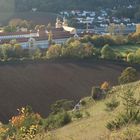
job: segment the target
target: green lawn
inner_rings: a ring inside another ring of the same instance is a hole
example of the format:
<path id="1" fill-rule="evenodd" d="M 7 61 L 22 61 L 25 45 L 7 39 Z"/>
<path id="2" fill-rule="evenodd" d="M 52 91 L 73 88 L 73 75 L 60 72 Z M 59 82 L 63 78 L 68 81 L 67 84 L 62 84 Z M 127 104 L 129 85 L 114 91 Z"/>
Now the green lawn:
<path id="1" fill-rule="evenodd" d="M 113 49 L 119 52 L 123 55 L 128 51 L 133 52 L 134 52 L 138 49 L 140 48 L 140 45 L 122 45 L 120 46 L 112 46 Z"/>

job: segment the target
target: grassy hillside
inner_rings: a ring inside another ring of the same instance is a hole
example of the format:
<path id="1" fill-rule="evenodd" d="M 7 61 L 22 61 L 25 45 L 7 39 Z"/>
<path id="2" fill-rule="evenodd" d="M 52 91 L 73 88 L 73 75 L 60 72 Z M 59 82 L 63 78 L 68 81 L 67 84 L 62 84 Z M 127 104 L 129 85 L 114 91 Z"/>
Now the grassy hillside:
<path id="1" fill-rule="evenodd" d="M 108 121 L 115 117 L 118 113 L 122 111 L 122 99 L 118 96 L 129 91 L 130 88 L 133 91 L 134 95 L 137 99 L 140 98 L 140 81 L 137 82 L 121 86 L 117 86 L 112 88 L 111 93 L 111 95 L 107 97 L 107 99 L 101 101 L 95 102 L 88 98 L 85 98 L 88 104 L 82 109 L 82 113 L 86 111 L 90 113 L 90 116 L 86 118 L 81 119 L 77 121 L 75 121 L 68 125 L 64 127 L 54 131 L 47 135 L 46 133 L 42 134 L 42 138 L 43 140 L 47 140 L 49 138 L 48 137 L 52 140 L 125 140 L 122 138 L 126 135 L 128 135 L 128 140 L 139 140 L 140 138 L 140 125 L 131 125 L 125 126 L 121 129 L 119 131 L 115 131 L 111 132 L 105 127 Z M 118 101 L 120 101 L 120 106 L 114 111 L 110 112 L 106 111 L 105 103 L 113 97 L 113 96 L 117 97 Z M 138 139 L 130 138 L 135 136 L 136 138 L 136 135 Z M 41 136 L 39 136 L 35 138 L 35 140 L 39 138 Z M 133 136 L 131 133 L 129 132 L 133 132 Z"/>

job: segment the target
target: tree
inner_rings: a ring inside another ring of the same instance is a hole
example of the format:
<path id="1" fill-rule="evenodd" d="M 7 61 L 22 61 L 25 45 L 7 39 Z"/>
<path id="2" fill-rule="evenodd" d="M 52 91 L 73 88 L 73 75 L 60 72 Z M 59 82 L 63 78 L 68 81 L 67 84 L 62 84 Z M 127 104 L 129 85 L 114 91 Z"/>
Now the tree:
<path id="1" fill-rule="evenodd" d="M 66 44 L 66 46 L 67 47 L 63 48 L 63 56 L 68 57 L 81 57 L 81 52 L 80 52 L 82 47 L 81 42 L 78 40 L 70 40 L 70 42 Z"/>
<path id="2" fill-rule="evenodd" d="M 17 30 L 15 26 L 5 26 L 4 28 L 4 32 L 16 32 Z"/>
<path id="3" fill-rule="evenodd" d="M 116 59 L 116 55 L 113 49 L 110 48 L 109 45 L 105 45 L 101 50 L 101 57 L 105 59 Z"/>
<path id="4" fill-rule="evenodd" d="M 137 73 L 136 69 L 132 68 L 133 67 L 129 67 L 127 68 L 123 71 L 118 79 L 118 82 L 121 84 L 125 84 L 131 82 L 133 82 L 137 80 Z"/>
<path id="5" fill-rule="evenodd" d="M 89 57 L 93 56 L 93 51 L 94 49 L 92 45 L 87 43 L 85 44 L 83 44 L 80 51 L 80 54 L 82 58 Z"/>
<path id="6" fill-rule="evenodd" d="M 116 33 L 116 26 L 113 22 L 113 24 L 111 24 L 107 27 L 109 28 L 107 29 L 110 34 L 113 35 Z"/>
<path id="7" fill-rule="evenodd" d="M 36 48 L 36 49 L 32 51 L 31 56 L 33 59 L 40 59 L 41 57 L 41 52 L 39 48 Z"/>
<path id="8" fill-rule="evenodd" d="M 22 55 L 23 50 L 21 45 L 19 44 L 14 44 L 14 48 L 15 56 L 16 58 L 20 58 Z"/>
<path id="9" fill-rule="evenodd" d="M 22 21 L 22 19 L 16 18 L 9 21 L 9 26 L 13 26 L 16 27 L 21 25 Z"/>
<path id="10" fill-rule="evenodd" d="M 52 31 L 49 31 L 48 34 L 48 41 L 49 45 L 52 45 L 53 41 L 53 36 Z"/>
<path id="11" fill-rule="evenodd" d="M 102 90 L 98 87 L 92 87 L 91 96 L 92 98 L 96 100 L 101 99 L 103 94 L 102 95 Z"/>
<path id="12" fill-rule="evenodd" d="M 13 57 L 14 53 L 14 50 L 12 46 L 10 45 L 12 44 L 4 44 L 3 43 L 2 48 L 3 59 L 6 60 L 11 57 Z"/>
<path id="13" fill-rule="evenodd" d="M 133 53 L 129 53 L 127 56 L 127 62 L 134 63 L 135 63 L 135 54 Z"/>
<path id="14" fill-rule="evenodd" d="M 46 52 L 46 57 L 50 59 L 53 58 L 57 58 L 61 57 L 62 51 L 62 47 L 59 45 L 51 45 L 48 49 L 47 54 Z"/>
<path id="15" fill-rule="evenodd" d="M 140 63 L 140 49 L 138 49 L 135 54 L 135 61 L 136 63 Z"/>

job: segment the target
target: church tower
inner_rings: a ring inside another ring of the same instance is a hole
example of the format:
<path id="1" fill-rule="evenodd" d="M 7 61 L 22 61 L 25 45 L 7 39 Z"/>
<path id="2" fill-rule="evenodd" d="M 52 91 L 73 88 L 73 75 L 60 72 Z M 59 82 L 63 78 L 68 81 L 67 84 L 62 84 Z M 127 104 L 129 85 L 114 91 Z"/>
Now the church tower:
<path id="1" fill-rule="evenodd" d="M 61 20 L 57 17 L 56 22 L 56 26 L 54 27 L 58 28 L 62 28 L 62 24 Z"/>

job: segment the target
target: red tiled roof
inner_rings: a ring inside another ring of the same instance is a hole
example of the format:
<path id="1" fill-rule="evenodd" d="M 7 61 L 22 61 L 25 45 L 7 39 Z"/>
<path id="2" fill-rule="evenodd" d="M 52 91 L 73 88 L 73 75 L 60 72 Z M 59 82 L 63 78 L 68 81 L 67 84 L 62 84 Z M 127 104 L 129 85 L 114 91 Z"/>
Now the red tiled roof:
<path id="1" fill-rule="evenodd" d="M 21 35 L 33 33 L 37 33 L 34 31 L 30 31 L 32 32 L 28 31 L 26 32 L 0 32 L 0 36 L 4 36 L 13 35 Z"/>
<path id="2" fill-rule="evenodd" d="M 67 32 L 63 30 L 55 29 L 57 30 L 52 30 L 52 36 L 53 34 L 52 39 L 61 39 L 73 37 L 75 35 L 68 33 L 70 32 Z M 0 37 L 2 35 L 19 35 L 26 34 L 30 34 L 30 32 L 16 32 L 12 33 L 0 33 Z M 44 36 L 34 37 L 36 41 L 47 40 L 48 40 L 48 35 L 47 34 L 45 35 L 46 34 L 42 35 Z M 17 42 L 21 43 L 24 42 L 28 42 L 29 38 L 17 38 L 17 40 L 16 38 Z M 9 43 L 11 39 L 4 39 L 0 41 L 0 44 Z M 93 32 L 92 34 L 90 33 L 82 33 L 77 35 L 81 36 L 79 37 L 83 37 L 85 35 L 90 35 L 88 34 L 93 35 Z M 33 32 L 31 33 L 35 33 L 37 32 Z"/>

